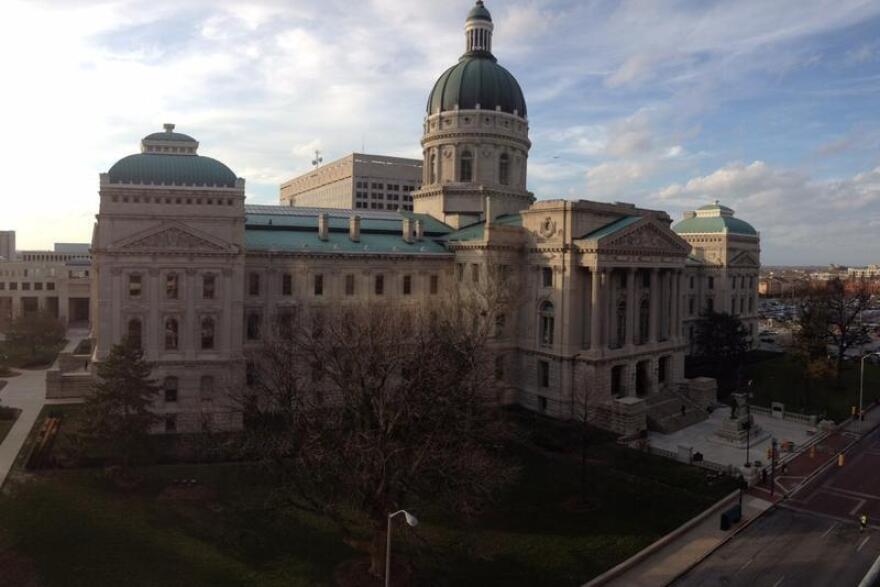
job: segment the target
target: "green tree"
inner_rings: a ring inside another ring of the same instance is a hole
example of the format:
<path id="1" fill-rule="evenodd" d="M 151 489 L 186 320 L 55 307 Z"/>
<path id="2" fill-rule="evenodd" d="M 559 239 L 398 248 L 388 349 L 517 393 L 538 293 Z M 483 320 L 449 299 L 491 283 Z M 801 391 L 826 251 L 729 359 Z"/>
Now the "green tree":
<path id="1" fill-rule="evenodd" d="M 91 395 L 86 400 L 79 434 L 80 446 L 87 451 L 96 449 L 109 452 L 111 459 L 125 471 L 132 464 L 147 452 L 147 440 L 150 430 L 159 418 L 150 410 L 160 388 L 150 378 L 152 366 L 144 361 L 142 352 L 137 345 L 127 340 L 111 348 L 108 357 L 98 365 L 98 380 Z"/>
<path id="2" fill-rule="evenodd" d="M 20 362 L 25 366 L 48 362 L 52 360 L 59 347 L 65 340 L 66 329 L 60 321 L 48 312 L 37 312 L 23 315 L 14 320 L 6 334 L 7 342 L 11 355 L 20 357 Z"/>
<path id="3" fill-rule="evenodd" d="M 748 331 L 738 318 L 727 313 L 709 311 L 702 315 L 697 324 L 696 337 L 697 354 L 710 363 L 716 375 L 727 373 L 732 369 L 739 366 L 743 357 L 750 347 Z"/>

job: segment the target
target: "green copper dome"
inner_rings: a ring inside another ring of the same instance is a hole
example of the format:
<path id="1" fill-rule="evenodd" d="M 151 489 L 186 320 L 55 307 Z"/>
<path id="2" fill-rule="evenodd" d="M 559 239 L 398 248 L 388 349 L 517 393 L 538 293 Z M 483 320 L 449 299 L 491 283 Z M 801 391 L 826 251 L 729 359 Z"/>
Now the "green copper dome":
<path id="1" fill-rule="evenodd" d="M 181 185 L 211 187 L 235 187 L 237 177 L 234 172 L 224 164 L 212 158 L 194 155 L 180 155 L 156 153 L 141 153 L 125 157 L 112 166 L 108 172 L 110 184 Z"/>
<path id="2" fill-rule="evenodd" d="M 478 0 L 475 5 L 471 10 L 468 15 L 467 20 L 483 20 L 491 22 L 492 21 L 491 16 L 488 10 L 486 9 L 482 0 Z"/>
<path id="3" fill-rule="evenodd" d="M 729 233 L 753 236 L 757 236 L 757 231 L 748 223 L 742 220 L 732 217 L 719 217 L 694 217 L 683 220 L 672 227 L 673 231 L 679 234 L 710 233 Z"/>
<path id="4" fill-rule="evenodd" d="M 144 137 L 144 140 L 151 141 L 162 141 L 185 142 L 196 142 L 196 140 L 190 136 L 182 133 L 178 133 L 170 131 L 164 132 L 156 132 Z"/>
<path id="5" fill-rule="evenodd" d="M 472 54 L 463 56 L 458 64 L 448 69 L 437 81 L 429 97 L 428 104 L 428 114 L 455 110 L 456 106 L 460 109 L 476 109 L 478 105 L 482 110 L 498 110 L 511 114 L 515 113 L 524 118 L 527 116 L 527 107 L 521 88 L 513 75 L 497 63 L 494 57 L 489 54 Z"/>

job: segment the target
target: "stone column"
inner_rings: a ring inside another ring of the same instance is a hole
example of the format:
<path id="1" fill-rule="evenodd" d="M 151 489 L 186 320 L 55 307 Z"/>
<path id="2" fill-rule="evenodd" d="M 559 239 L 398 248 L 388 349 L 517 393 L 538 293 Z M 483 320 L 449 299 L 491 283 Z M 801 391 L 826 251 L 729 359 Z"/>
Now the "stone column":
<path id="1" fill-rule="evenodd" d="M 658 338 L 658 328 L 660 317 L 659 306 L 660 308 L 660 292 L 658 291 L 659 273 L 659 269 L 653 268 L 650 275 L 650 300 L 649 323 L 649 342 L 652 344 L 656 343 Z"/>
<path id="2" fill-rule="evenodd" d="M 196 283 L 198 273 L 196 269 L 188 267 L 185 271 L 186 278 L 182 293 L 185 297 L 185 313 L 181 330 L 183 335 L 179 343 L 184 350 L 185 357 L 189 360 L 195 359 L 197 341 L 198 339 L 197 333 L 198 323 L 195 314 L 195 298 L 199 289 Z"/>
<path id="3" fill-rule="evenodd" d="M 681 284 L 682 274 L 681 270 L 675 269 L 672 273 L 672 293 L 670 337 L 675 342 L 679 341 L 681 328 L 680 325 L 681 301 Z"/>
<path id="4" fill-rule="evenodd" d="M 590 350 L 597 350 L 601 348 L 601 302 L 602 282 L 605 281 L 605 272 L 594 269 L 591 272 L 591 291 L 590 322 Z"/>
<path id="5" fill-rule="evenodd" d="M 235 318 L 232 307 L 233 283 L 232 279 L 233 271 L 227 268 L 222 270 L 222 279 L 220 280 L 222 289 L 222 311 L 216 322 L 215 329 L 216 327 L 215 336 L 219 335 L 220 340 L 219 343 L 220 352 L 227 358 L 231 354 L 232 322 Z"/>
<path id="6" fill-rule="evenodd" d="M 146 297 L 149 303 L 149 316 L 147 320 L 148 324 L 143 324 L 142 335 L 144 338 L 144 344 L 145 356 L 154 361 L 158 356 L 160 340 L 160 334 L 164 329 L 164 325 L 160 324 L 160 307 L 163 302 L 161 283 L 161 272 L 155 268 L 149 269 L 148 291 L 142 292 L 142 296 Z"/>
<path id="7" fill-rule="evenodd" d="M 121 310 L 122 274 L 122 270 L 117 267 L 111 269 L 112 295 L 111 313 L 112 321 L 112 339 L 114 345 L 121 341 L 123 330 Z"/>
<path id="8" fill-rule="evenodd" d="M 636 268 L 629 268 L 627 272 L 627 308 L 625 344 L 627 346 L 633 345 L 634 341 L 635 323 L 638 316 L 638 311 L 636 307 Z"/>

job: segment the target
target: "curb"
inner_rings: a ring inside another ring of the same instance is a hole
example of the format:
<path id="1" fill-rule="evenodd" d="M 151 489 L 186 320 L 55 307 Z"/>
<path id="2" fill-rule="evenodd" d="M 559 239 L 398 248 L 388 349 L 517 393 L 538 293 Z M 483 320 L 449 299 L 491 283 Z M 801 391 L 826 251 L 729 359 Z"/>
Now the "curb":
<path id="1" fill-rule="evenodd" d="M 618 577 L 661 549 L 712 515 L 738 499 L 740 490 L 735 490 L 715 503 L 699 514 L 624 561 L 583 585 L 582 587 L 598 587 L 605 584 Z"/>

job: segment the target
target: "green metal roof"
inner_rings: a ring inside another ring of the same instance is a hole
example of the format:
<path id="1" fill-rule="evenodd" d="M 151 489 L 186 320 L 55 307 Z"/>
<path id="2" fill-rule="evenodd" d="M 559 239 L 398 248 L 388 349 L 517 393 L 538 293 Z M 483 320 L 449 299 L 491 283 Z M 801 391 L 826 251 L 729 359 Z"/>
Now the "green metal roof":
<path id="1" fill-rule="evenodd" d="M 527 106 L 521 88 L 513 75 L 497 63 L 495 58 L 487 53 L 473 53 L 462 57 L 458 63 L 443 73 L 436 83 L 428 99 L 427 109 L 429 114 L 458 109 L 476 109 L 478 104 L 481 109 L 495 111 L 499 106 L 501 111 L 512 114 L 516 111 L 518 116 L 525 118 L 527 114 Z"/>
<path id="2" fill-rule="evenodd" d="M 183 133 L 167 132 L 157 132 L 146 136 L 143 140 L 169 141 L 180 142 L 198 142 L 192 137 Z"/>
<path id="3" fill-rule="evenodd" d="M 473 20 L 483 20 L 491 22 L 492 21 L 491 16 L 488 10 L 486 9 L 482 0 L 477 0 L 476 4 L 470 11 L 467 18 L 468 21 Z"/>
<path id="4" fill-rule="evenodd" d="M 582 239 L 597 240 L 614 233 L 642 219 L 642 216 L 626 216 L 603 226 L 581 237 Z"/>
<path id="5" fill-rule="evenodd" d="M 440 240 L 451 231 L 450 227 L 428 215 L 421 214 L 334 209 L 306 208 L 260 205 L 246 205 L 245 246 L 250 251 L 341 253 L 354 254 L 377 254 L 451 255 Z M 425 238 L 421 241 L 407 242 L 402 239 L 402 222 L 404 218 L 422 221 Z M 359 242 L 352 241 L 349 236 L 349 220 L 354 214 L 362 218 Z M 328 222 L 328 238 L 325 242 L 318 238 L 318 214 L 326 214 Z"/>
<path id="6" fill-rule="evenodd" d="M 672 227 L 675 232 L 681 234 L 710 233 L 729 233 L 753 236 L 757 236 L 757 232 L 749 223 L 731 216 L 718 216 L 716 217 L 694 217 L 683 220 Z"/>
<path id="7" fill-rule="evenodd" d="M 112 166 L 109 171 L 110 183 L 207 186 L 234 187 L 236 182 L 236 174 L 224 164 L 212 158 L 194 155 L 183 155 L 143 153 L 125 157 Z"/>
<path id="8" fill-rule="evenodd" d="M 733 213 L 733 210 L 730 208 L 722 205 L 716 201 L 715 203 L 702 206 L 698 210 L 702 211 L 717 210 Z"/>
<path id="9" fill-rule="evenodd" d="M 444 240 L 448 242 L 479 241 L 485 239 L 485 222 L 479 222 L 464 227 L 445 236 Z M 493 224 L 511 226 L 522 226 L 522 218 L 520 214 L 508 214 L 496 218 Z"/>

